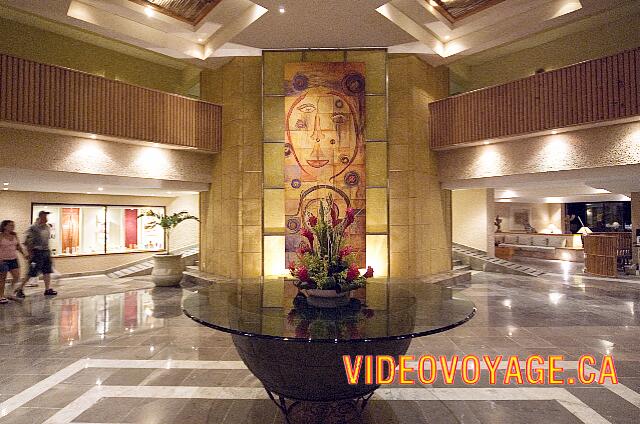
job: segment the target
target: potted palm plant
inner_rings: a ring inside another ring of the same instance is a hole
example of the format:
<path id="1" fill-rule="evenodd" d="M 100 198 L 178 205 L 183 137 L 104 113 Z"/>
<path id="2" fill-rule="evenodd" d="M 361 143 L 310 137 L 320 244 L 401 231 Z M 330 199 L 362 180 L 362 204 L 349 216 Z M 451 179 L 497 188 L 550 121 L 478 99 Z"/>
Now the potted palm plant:
<path id="1" fill-rule="evenodd" d="M 184 270 L 184 263 L 181 254 L 171 254 L 170 245 L 170 236 L 173 229 L 185 220 L 194 220 L 199 221 L 198 218 L 185 211 L 180 212 L 169 215 L 162 215 L 150 210 L 140 215 L 139 218 L 145 216 L 154 218 L 145 225 L 145 229 L 151 229 L 159 226 L 165 231 L 165 241 L 166 253 L 162 254 L 157 254 L 153 256 L 154 264 L 152 275 L 152 279 L 155 285 L 159 287 L 168 287 L 178 285 L 182 279 Z"/>

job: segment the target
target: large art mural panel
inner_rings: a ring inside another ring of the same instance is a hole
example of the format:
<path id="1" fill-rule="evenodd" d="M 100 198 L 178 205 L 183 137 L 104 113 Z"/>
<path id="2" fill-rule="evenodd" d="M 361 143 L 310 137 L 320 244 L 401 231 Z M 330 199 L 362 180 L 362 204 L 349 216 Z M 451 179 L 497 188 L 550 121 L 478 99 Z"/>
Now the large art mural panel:
<path id="1" fill-rule="evenodd" d="M 365 107 L 365 67 L 363 63 L 333 63 L 291 63 L 285 65 L 285 211 L 286 235 L 285 239 L 286 263 L 294 259 L 296 250 L 301 242 L 300 230 L 307 225 L 304 218 L 306 212 L 317 213 L 319 200 L 331 195 L 338 206 L 341 219 L 348 207 L 356 209 L 356 220 L 350 228 L 349 244 L 354 247 L 358 260 L 358 267 L 365 267 L 366 214 L 365 145 L 364 141 Z"/>

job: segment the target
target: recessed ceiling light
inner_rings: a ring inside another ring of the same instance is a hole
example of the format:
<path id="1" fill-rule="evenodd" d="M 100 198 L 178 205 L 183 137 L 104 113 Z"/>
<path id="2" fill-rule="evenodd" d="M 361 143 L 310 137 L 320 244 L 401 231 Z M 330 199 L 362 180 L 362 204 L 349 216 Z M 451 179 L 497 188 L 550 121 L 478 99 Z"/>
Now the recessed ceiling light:
<path id="1" fill-rule="evenodd" d="M 86 194 L 92 194 L 92 192 L 86 192 Z"/>
<path id="2" fill-rule="evenodd" d="M 7 191 L 9 189 L 5 187 L 5 188 L 2 189 L 5 191 Z"/>
<path id="3" fill-rule="evenodd" d="M 449 35 L 445 35 L 444 38 L 444 40 L 449 40 L 450 38 L 450 36 Z"/>
<path id="4" fill-rule="evenodd" d="M 551 134 L 555 135 L 556 133 L 557 135 L 558 131 L 554 130 L 550 132 L 552 133 Z"/>
<path id="5" fill-rule="evenodd" d="M 154 9 L 150 6 L 146 6 L 144 11 L 147 16 L 150 17 L 154 16 L 155 12 Z"/>
<path id="6" fill-rule="evenodd" d="M 97 191 L 98 189 L 98 191 L 102 191 L 105 189 L 102 187 L 98 187 Z"/>
<path id="7" fill-rule="evenodd" d="M 4 182 L 3 184 L 4 186 L 8 186 L 9 184 L 9 182 Z"/>
<path id="8" fill-rule="evenodd" d="M 284 14 L 286 11 L 285 7 L 283 6 L 279 6 L 279 10 L 278 8 L 280 14 Z"/>
<path id="9" fill-rule="evenodd" d="M 165 192 L 168 194 L 172 194 L 172 192 L 170 191 Z"/>
<path id="10" fill-rule="evenodd" d="M 95 139 L 98 137 L 94 134 L 91 134 L 90 137 L 91 139 Z"/>
<path id="11" fill-rule="evenodd" d="M 482 144 L 487 145 L 491 144 L 487 141 L 486 141 Z"/>
<path id="12" fill-rule="evenodd" d="M 198 38 L 197 41 L 200 42 L 204 41 L 204 39 L 202 38 Z"/>

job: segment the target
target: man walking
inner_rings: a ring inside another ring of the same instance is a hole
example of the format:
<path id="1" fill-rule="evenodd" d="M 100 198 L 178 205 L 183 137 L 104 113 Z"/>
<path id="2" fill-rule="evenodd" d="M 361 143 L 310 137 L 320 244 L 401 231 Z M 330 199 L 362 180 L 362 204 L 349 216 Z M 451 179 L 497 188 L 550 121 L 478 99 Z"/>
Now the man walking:
<path id="1" fill-rule="evenodd" d="M 40 211 L 36 222 L 27 230 L 25 244 L 27 248 L 29 259 L 31 266 L 29 267 L 28 278 L 36 277 L 42 272 L 45 286 L 44 296 L 53 296 L 58 295 L 56 291 L 50 288 L 52 268 L 51 253 L 49 247 L 49 241 L 51 233 L 48 223 L 48 215 L 50 212 L 44 211 Z M 21 286 L 16 292 L 16 297 L 23 298 L 25 296 Z"/>

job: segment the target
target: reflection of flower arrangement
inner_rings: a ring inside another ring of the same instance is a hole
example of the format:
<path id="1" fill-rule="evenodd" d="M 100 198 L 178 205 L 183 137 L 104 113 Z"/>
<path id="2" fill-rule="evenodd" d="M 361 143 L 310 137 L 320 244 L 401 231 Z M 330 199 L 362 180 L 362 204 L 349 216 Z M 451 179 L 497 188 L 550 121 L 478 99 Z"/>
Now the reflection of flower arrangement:
<path id="1" fill-rule="evenodd" d="M 364 275 L 360 275 L 357 265 L 353 247 L 346 245 L 347 228 L 355 221 L 355 209 L 348 208 L 344 219 L 338 219 L 338 207 L 330 196 L 325 200 L 321 200 L 317 217 L 308 212 L 305 218 L 310 230 L 304 226 L 300 232 L 305 240 L 297 250 L 298 260 L 290 262 L 289 267 L 292 276 L 297 277 L 299 281 L 298 288 L 307 289 L 334 290 L 339 293 L 356 289 L 365 286 L 366 279 L 373 276 L 373 269 L 369 267 Z"/>
<path id="2" fill-rule="evenodd" d="M 287 322 L 291 325 L 295 326 L 295 336 L 299 338 L 304 338 L 311 337 L 315 339 L 324 339 L 347 338 L 351 339 L 360 337 L 360 331 L 357 325 L 374 316 L 374 310 L 364 307 L 360 300 L 356 299 L 350 299 L 350 302 L 344 306 L 336 308 L 316 308 L 308 304 L 305 295 L 299 294 L 294 298 L 293 307 L 287 316 Z"/>

